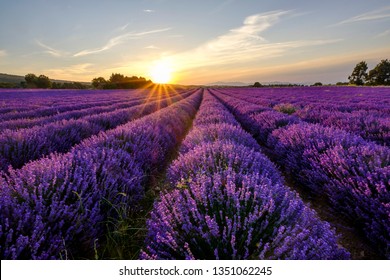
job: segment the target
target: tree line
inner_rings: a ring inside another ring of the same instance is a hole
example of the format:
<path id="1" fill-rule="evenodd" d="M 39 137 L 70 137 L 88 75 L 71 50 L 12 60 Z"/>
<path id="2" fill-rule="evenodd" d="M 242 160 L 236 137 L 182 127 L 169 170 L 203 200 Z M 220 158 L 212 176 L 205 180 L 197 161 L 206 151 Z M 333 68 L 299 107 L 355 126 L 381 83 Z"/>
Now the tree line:
<path id="1" fill-rule="evenodd" d="M 98 89 L 130 89 L 143 88 L 148 87 L 153 85 L 153 82 L 142 77 L 132 76 L 131 77 L 125 76 L 119 73 L 113 73 L 108 80 L 102 77 L 98 77 L 93 79 L 91 84 L 93 88 Z M 25 88 L 31 88 L 54 89 L 86 89 L 91 87 L 79 82 L 63 82 L 65 83 L 51 81 L 50 78 L 42 74 L 38 76 L 32 73 L 28 73 L 30 74 L 25 75 L 24 80 L 20 83 L 20 87 Z M 10 87 L 7 83 L 5 86 Z"/>
<path id="2" fill-rule="evenodd" d="M 390 85 L 390 62 L 388 59 L 384 59 L 379 63 L 372 69 L 368 71 L 368 67 L 366 62 L 362 61 L 357 64 L 348 78 L 350 84 L 357 85 L 366 85 L 370 86 L 383 85 Z"/>
<path id="3" fill-rule="evenodd" d="M 92 82 L 92 86 L 97 89 L 130 89 L 143 88 L 148 87 L 153 85 L 153 82 L 142 77 L 132 76 L 131 77 L 125 76 L 119 73 L 112 73 L 112 74 L 108 80 L 107 80 L 103 77 L 98 77 L 93 79 Z"/>
<path id="4" fill-rule="evenodd" d="M 28 88 L 57 89 L 85 89 L 88 87 L 87 86 L 79 82 L 63 82 L 65 83 L 57 82 L 52 82 L 48 77 L 44 75 L 40 75 L 38 76 L 32 73 L 30 73 L 24 76 L 25 81 L 21 81 L 21 87 L 24 88 Z"/>

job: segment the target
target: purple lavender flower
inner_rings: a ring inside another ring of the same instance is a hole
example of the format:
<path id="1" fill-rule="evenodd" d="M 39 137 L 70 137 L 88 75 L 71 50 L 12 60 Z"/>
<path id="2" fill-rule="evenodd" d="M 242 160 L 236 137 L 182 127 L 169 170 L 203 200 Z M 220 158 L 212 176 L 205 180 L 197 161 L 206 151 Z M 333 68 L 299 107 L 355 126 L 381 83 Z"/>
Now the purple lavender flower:
<path id="1" fill-rule="evenodd" d="M 174 147 L 182 137 L 201 100 L 201 94 L 198 92 L 186 99 L 156 113 L 94 137 L 73 148 L 69 153 L 61 155 L 57 154 L 29 163 L 19 170 L 10 169 L 5 178 L 1 177 L 0 200 L 1 204 L 0 221 L 0 254 L 3 259 L 26 259 L 91 258 L 95 247 L 99 245 L 106 230 L 119 214 L 128 214 L 139 210 L 139 202 L 143 196 L 149 176 L 163 162 L 168 158 Z"/>
<path id="2" fill-rule="evenodd" d="M 279 184 L 273 184 L 257 174 L 244 175 L 229 172 L 223 175 L 216 173 L 207 176 L 201 175 L 194 177 L 194 181 L 163 195 L 160 201 L 156 202 L 148 223 L 148 235 L 145 242 L 146 248 L 141 254 L 141 258 L 146 259 L 321 259 L 340 259 L 349 258 L 349 254 L 337 245 L 336 237 L 328 224 L 320 221 L 312 210 L 306 207 L 294 192 L 286 191 L 285 187 Z"/>
<path id="3" fill-rule="evenodd" d="M 223 118 L 231 118 L 217 100 L 206 92 L 198 115 L 203 121 L 195 120 L 193 128 L 184 141 L 181 155 L 170 166 L 167 177 L 172 189 L 163 194 L 160 201 L 156 202 L 148 223 L 148 235 L 145 242 L 146 246 L 140 257 L 144 259 L 295 259 L 336 259 L 349 258 L 349 253 L 337 246 L 337 239 L 329 224 L 320 221 L 314 212 L 305 206 L 297 195 L 283 185 L 281 176 L 274 165 L 261 153 L 258 145 L 249 139 L 249 135 L 244 133 L 240 127 L 230 124 L 222 125 Z M 216 112 L 209 124 L 204 120 L 204 112 L 210 107 L 219 108 L 220 120 Z"/>
<path id="4" fill-rule="evenodd" d="M 274 150 L 287 172 L 294 175 L 295 180 L 311 189 L 316 195 L 326 195 L 336 211 L 349 219 L 359 228 L 363 229 L 366 236 L 385 254 L 386 247 L 390 241 L 390 210 L 388 206 L 390 199 L 389 193 L 390 171 L 389 167 L 390 157 L 389 150 L 385 147 L 366 142 L 359 137 L 331 128 L 325 128 L 317 125 L 299 124 L 287 128 L 274 131 L 269 146 L 275 146 Z"/>
<path id="5" fill-rule="evenodd" d="M 3 131 L 0 135 L 0 156 L 9 164 L 15 168 L 19 168 L 29 161 L 38 159 L 53 152 L 57 152 L 64 153 L 69 151 L 74 145 L 79 144 L 82 140 L 97 134 L 102 131 L 109 130 L 138 118 L 152 113 L 182 99 L 181 95 L 176 97 L 159 100 L 125 109 L 116 110 L 112 112 L 98 114 L 89 116 L 76 120 L 64 120 L 52 123 L 42 126 L 35 126 L 31 128 L 16 130 L 18 131 L 8 130 Z M 0 166 L 4 170 L 8 166 Z M 184 94 L 185 98 L 189 94 Z"/>

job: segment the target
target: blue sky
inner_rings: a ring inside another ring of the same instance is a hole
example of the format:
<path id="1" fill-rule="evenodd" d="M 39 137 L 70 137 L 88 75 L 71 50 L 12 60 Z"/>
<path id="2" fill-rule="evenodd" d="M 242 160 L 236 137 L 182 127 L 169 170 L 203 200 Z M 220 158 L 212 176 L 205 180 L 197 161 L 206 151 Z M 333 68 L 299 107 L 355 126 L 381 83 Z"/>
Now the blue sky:
<path id="1" fill-rule="evenodd" d="M 44 74 L 52 78 L 88 81 L 97 76 L 109 77 L 113 72 L 150 78 L 154 68 L 167 67 L 172 73 L 172 82 L 187 84 L 199 84 L 220 81 L 264 82 L 271 81 L 306 82 L 330 82 L 345 81 L 358 61 L 365 60 L 371 69 L 382 59 L 390 58 L 390 4 L 388 0 L 330 0 L 326 1 L 280 0 L 211 0 L 207 1 L 161 0 L 66 1 L 48 0 L 2 0 L 0 4 L 0 72 L 23 75 L 29 73 Z"/>

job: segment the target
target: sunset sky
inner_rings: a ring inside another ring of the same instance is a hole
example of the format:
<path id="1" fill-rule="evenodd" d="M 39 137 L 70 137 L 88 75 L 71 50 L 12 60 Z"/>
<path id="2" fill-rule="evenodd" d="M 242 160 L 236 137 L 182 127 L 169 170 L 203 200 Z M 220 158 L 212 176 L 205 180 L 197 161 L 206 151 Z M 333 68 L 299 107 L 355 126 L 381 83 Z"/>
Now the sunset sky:
<path id="1" fill-rule="evenodd" d="M 107 78 L 114 72 L 130 76 L 134 75 L 152 78 L 153 72 L 160 71 L 171 72 L 171 82 L 183 84 L 205 84 L 218 81 L 263 82 L 328 82 L 346 81 L 356 63 L 364 59 L 372 69 L 381 59 L 390 58 L 390 4 L 388 0 L 330 0 L 324 1 L 294 0 L 211 0 L 207 1 L 161 0 L 74 1 L 42 0 L 2 0 L 0 4 L 0 73 L 23 75 L 28 73 L 45 74 L 51 78 L 84 81 L 100 76 Z"/>

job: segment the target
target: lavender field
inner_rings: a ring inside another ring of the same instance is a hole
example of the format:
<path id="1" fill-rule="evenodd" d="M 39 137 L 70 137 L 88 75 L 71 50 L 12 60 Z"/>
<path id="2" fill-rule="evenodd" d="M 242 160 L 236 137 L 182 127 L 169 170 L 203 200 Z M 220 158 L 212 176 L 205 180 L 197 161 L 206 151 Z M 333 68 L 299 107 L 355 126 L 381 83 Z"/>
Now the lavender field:
<path id="1" fill-rule="evenodd" d="M 304 87 L 282 88 L 208 88 L 176 89 L 165 85 L 157 89 L 120 90 L 0 90 L 0 259 L 302 259 L 390 259 L 390 87 Z"/>

